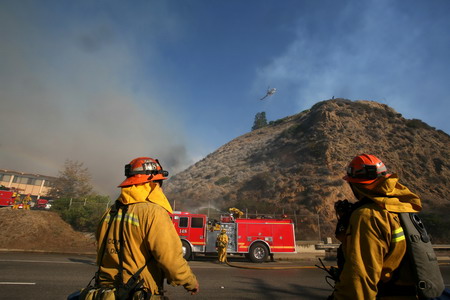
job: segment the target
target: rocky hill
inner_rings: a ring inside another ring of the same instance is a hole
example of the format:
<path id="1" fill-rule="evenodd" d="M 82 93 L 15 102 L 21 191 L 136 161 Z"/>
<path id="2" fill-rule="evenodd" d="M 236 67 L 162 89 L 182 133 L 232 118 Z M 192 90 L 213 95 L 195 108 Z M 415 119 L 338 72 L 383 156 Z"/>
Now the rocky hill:
<path id="1" fill-rule="evenodd" d="M 224 212 L 228 207 L 236 207 L 244 211 L 261 214 L 278 214 L 285 213 L 291 216 L 317 216 L 320 221 L 307 224 L 308 232 L 316 232 L 320 229 L 321 234 L 332 235 L 335 217 L 333 206 L 336 200 L 353 197 L 348 185 L 342 179 L 347 165 L 354 156 L 363 153 L 375 154 L 386 164 L 389 170 L 399 174 L 401 182 L 421 196 L 425 212 L 430 213 L 426 217 L 436 224 L 431 227 L 441 225 L 440 215 L 450 207 L 450 136 L 444 132 L 436 129 L 417 119 L 407 119 L 390 107 L 373 101 L 352 101 L 344 99 L 334 99 L 316 103 L 310 110 L 272 122 L 267 126 L 243 135 L 231 141 L 192 166 L 168 180 L 164 190 L 177 210 L 197 211 L 201 207 L 213 207 Z"/>

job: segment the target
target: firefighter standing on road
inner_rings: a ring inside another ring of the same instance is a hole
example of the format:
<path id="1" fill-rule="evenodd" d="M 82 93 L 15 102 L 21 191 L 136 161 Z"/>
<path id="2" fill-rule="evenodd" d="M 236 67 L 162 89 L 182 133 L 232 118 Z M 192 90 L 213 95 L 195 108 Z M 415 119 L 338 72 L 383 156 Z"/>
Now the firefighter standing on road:
<path id="1" fill-rule="evenodd" d="M 216 242 L 217 249 L 218 253 L 218 257 L 219 263 L 226 263 L 227 255 L 228 237 L 226 233 L 226 229 L 224 228 L 222 228 L 221 232 L 218 236 Z"/>
<path id="2" fill-rule="evenodd" d="M 336 232 L 336 237 L 342 242 L 341 249 L 342 256 L 338 258 L 338 265 L 341 272 L 331 299 L 388 299 L 416 299 L 414 284 L 411 272 L 401 272 L 409 265 L 406 259 L 399 269 L 407 247 L 404 233 L 397 213 L 412 212 L 419 212 L 422 208 L 420 199 L 406 187 L 398 182 L 398 176 L 394 174 L 389 174 L 383 162 L 373 155 L 362 154 L 354 158 L 348 166 L 347 174 L 344 178 L 349 184 L 358 202 L 352 204 L 345 200 L 338 201 L 335 206 L 337 212 L 339 216 Z M 341 207 L 351 207 L 348 212 L 342 211 Z"/>
<path id="3" fill-rule="evenodd" d="M 30 203 L 32 199 L 30 195 L 31 194 L 27 194 L 27 195 L 22 201 L 23 205 L 23 209 L 28 210 L 30 209 Z"/>
<path id="4" fill-rule="evenodd" d="M 20 194 L 18 193 L 16 193 L 14 200 L 14 204 L 12 208 L 13 209 L 18 209 L 20 204 L 22 203 L 22 201 L 20 197 Z"/>
<path id="5" fill-rule="evenodd" d="M 110 215 L 109 211 L 104 215 L 97 232 L 98 250 L 97 263 L 100 267 L 95 286 L 112 286 L 117 287 L 117 279 L 120 275 L 119 270 L 123 267 L 123 283 L 127 283 L 130 277 L 144 267 L 139 276 L 139 280 L 143 280 L 143 289 L 147 295 L 152 295 L 150 299 L 164 299 L 163 292 L 164 278 L 171 285 L 181 285 L 192 294 L 196 294 L 199 290 L 199 285 L 197 280 L 183 256 L 182 247 L 179 237 L 173 225 L 169 215 L 173 211 L 161 188 L 162 181 L 167 179 L 168 172 L 163 170 L 158 160 L 146 157 L 141 157 L 133 160 L 125 167 L 125 174 L 127 178 L 120 184 L 121 194 L 116 203 L 111 209 L 117 209 L 116 221 L 112 222 L 109 231 L 108 226 Z M 121 268 L 119 253 L 123 247 L 123 259 Z M 121 241 L 121 222 L 123 231 L 123 241 Z M 103 248 L 102 243 L 105 238 L 107 242 Z M 126 213 L 123 213 L 126 205 Z"/>

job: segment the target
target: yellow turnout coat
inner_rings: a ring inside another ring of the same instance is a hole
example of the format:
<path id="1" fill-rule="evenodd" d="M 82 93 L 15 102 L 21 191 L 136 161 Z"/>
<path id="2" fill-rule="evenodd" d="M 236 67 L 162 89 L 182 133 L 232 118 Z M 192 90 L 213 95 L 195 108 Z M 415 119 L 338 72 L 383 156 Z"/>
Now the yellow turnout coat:
<path id="1" fill-rule="evenodd" d="M 334 290 L 334 299 L 345 300 L 357 299 L 366 300 L 376 299 L 378 291 L 379 284 L 388 283 L 392 278 L 393 273 L 399 266 L 406 252 L 406 240 L 397 213 L 406 212 L 417 212 L 421 210 L 421 200 L 407 188 L 399 183 L 396 174 L 388 178 L 380 178 L 370 190 L 359 184 L 352 184 L 353 191 L 359 199 L 368 198 L 370 202 L 356 209 L 351 215 L 348 228 L 342 241 L 342 248 L 345 260 L 344 266 Z M 413 282 L 410 274 L 403 274 L 393 280 L 398 285 L 411 286 Z M 417 299 L 413 297 L 396 297 L 388 299 Z"/>
<path id="2" fill-rule="evenodd" d="M 146 266 L 138 278 L 144 280 L 144 287 L 154 295 L 161 294 L 164 278 L 172 285 L 182 285 L 188 291 L 193 290 L 197 285 L 197 280 L 183 256 L 181 243 L 168 213 L 173 211 L 158 184 L 151 182 L 145 184 L 122 188 L 122 193 L 118 200 L 128 206 L 124 221 L 124 230 L 123 281 L 126 283 L 130 277 L 142 267 Z M 121 240 L 120 229 L 120 221 L 123 216 L 120 209 L 118 214 L 112 224 L 109 233 L 105 237 L 110 216 L 109 211 L 103 217 L 97 232 L 98 247 L 97 264 L 101 264 L 99 278 L 99 284 L 112 287 L 115 277 L 118 273 L 120 244 Z M 102 242 L 106 237 L 106 247 L 102 252 Z"/>

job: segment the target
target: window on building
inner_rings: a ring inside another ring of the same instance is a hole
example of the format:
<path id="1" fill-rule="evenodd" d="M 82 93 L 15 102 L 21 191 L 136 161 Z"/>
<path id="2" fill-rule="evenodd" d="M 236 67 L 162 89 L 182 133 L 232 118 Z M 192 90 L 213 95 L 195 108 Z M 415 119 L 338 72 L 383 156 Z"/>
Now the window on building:
<path id="1" fill-rule="evenodd" d="M 11 178 L 11 175 L 4 174 L 0 174 L 0 181 L 7 182 L 9 182 Z"/>
<path id="2" fill-rule="evenodd" d="M 41 186 L 42 185 L 42 181 L 44 180 L 40 179 L 35 179 L 34 185 L 39 186 Z"/>
<path id="3" fill-rule="evenodd" d="M 27 183 L 29 185 L 34 185 L 36 180 L 33 178 L 28 178 Z"/>
<path id="4" fill-rule="evenodd" d="M 23 177 L 18 175 L 14 175 L 13 183 L 23 184 L 27 184 L 29 178 L 27 177 Z"/>

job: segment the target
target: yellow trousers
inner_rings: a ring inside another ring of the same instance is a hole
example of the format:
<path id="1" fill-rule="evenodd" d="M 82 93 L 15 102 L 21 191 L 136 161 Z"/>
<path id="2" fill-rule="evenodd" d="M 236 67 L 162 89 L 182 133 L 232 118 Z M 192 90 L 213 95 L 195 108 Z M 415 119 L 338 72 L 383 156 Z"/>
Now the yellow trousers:
<path id="1" fill-rule="evenodd" d="M 219 262 L 226 262 L 227 253 L 226 248 L 219 247 L 218 250 L 218 258 Z"/>

